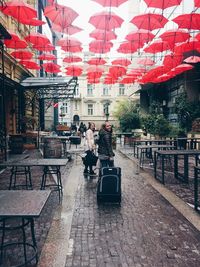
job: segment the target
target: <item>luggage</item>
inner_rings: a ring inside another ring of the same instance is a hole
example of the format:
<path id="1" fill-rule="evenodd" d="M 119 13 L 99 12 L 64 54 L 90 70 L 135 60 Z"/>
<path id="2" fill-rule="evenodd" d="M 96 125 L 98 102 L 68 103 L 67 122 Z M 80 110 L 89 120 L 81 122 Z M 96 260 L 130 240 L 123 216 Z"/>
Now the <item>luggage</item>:
<path id="1" fill-rule="evenodd" d="M 98 203 L 103 202 L 121 203 L 121 168 L 117 167 L 104 167 L 100 169 L 100 174 L 99 179 L 97 185 L 97 201 Z"/>

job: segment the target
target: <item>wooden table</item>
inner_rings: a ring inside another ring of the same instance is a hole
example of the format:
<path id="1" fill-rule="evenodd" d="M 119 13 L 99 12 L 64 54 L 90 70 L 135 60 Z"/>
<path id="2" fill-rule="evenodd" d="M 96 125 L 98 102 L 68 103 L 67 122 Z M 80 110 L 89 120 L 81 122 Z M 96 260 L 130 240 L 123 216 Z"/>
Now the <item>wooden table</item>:
<path id="1" fill-rule="evenodd" d="M 5 266 L 3 262 L 3 253 L 5 248 L 13 246 L 22 247 L 24 256 L 24 262 L 16 265 L 17 266 L 28 266 L 34 259 L 37 265 L 38 259 L 37 244 L 36 242 L 34 224 L 34 219 L 39 217 L 50 195 L 51 191 L 47 190 L 43 191 L 37 190 L 0 190 L 0 227 L 2 231 L 1 243 L 0 250 L 0 265 Z M 23 233 L 23 237 L 22 241 L 11 241 L 5 243 L 6 231 L 11 231 L 13 230 L 19 230 L 20 233 Z M 26 235 L 28 228 L 30 226 L 29 230 L 31 234 L 31 241 L 27 240 Z M 31 257 L 28 258 L 27 253 L 27 249 L 32 250 Z M 10 227 L 10 219 L 15 219 Z"/>
<path id="2" fill-rule="evenodd" d="M 175 158 L 174 159 L 174 177 L 181 180 L 182 181 L 188 183 L 189 179 L 188 174 L 188 168 L 189 162 L 188 160 L 190 156 L 194 156 L 195 158 L 195 164 L 196 166 L 198 161 L 198 157 L 200 154 L 200 150 L 168 150 L 164 151 L 156 151 L 154 154 L 154 177 L 164 184 L 165 182 L 165 159 L 171 157 Z M 184 170 L 182 175 L 178 170 L 178 161 L 180 156 L 183 156 L 184 158 L 184 166 L 183 168 Z M 157 162 L 158 158 L 161 158 L 161 179 L 158 178 L 157 171 Z"/>
<path id="3" fill-rule="evenodd" d="M 26 184 L 25 182 L 26 189 L 32 189 L 31 172 L 31 167 L 37 166 L 38 167 L 43 167 L 43 172 L 40 189 L 43 190 L 46 188 L 46 182 L 48 173 L 49 174 L 55 174 L 56 176 L 57 181 L 52 185 L 50 186 L 55 186 L 55 190 L 59 192 L 59 202 L 61 199 L 62 194 L 63 196 L 63 192 L 62 179 L 60 170 L 61 166 L 66 166 L 68 159 L 45 159 L 41 158 L 43 159 L 29 159 L 10 161 L 5 162 L 0 164 L 0 166 L 7 167 L 11 167 L 11 172 L 9 186 L 9 190 L 12 189 L 12 185 L 15 189 L 16 187 L 16 178 L 18 174 L 24 174 L 26 179 Z"/>

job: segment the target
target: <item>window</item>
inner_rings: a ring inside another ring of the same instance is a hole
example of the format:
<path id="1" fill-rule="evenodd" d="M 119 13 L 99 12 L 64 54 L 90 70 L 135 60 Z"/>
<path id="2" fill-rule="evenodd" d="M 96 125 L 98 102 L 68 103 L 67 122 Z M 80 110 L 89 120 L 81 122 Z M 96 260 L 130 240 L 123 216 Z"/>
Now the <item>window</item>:
<path id="1" fill-rule="evenodd" d="M 78 109 L 78 105 L 77 101 L 74 101 L 74 107 L 76 111 Z"/>
<path id="2" fill-rule="evenodd" d="M 120 84 L 119 87 L 119 95 L 125 95 L 125 88 L 124 84 Z"/>
<path id="3" fill-rule="evenodd" d="M 103 106 L 103 113 L 105 114 L 109 114 L 109 103 L 104 103 Z"/>
<path id="4" fill-rule="evenodd" d="M 88 104 L 88 115 L 93 115 L 93 104 Z"/>
<path id="5" fill-rule="evenodd" d="M 78 96 L 79 94 L 79 85 L 78 83 L 75 89 L 75 94 L 73 95 Z"/>
<path id="6" fill-rule="evenodd" d="M 68 113 L 68 103 L 64 102 L 63 103 L 63 113 L 65 113 L 63 114 Z"/>
<path id="7" fill-rule="evenodd" d="M 93 96 L 93 85 L 92 84 L 88 84 L 87 87 L 87 95 L 89 96 Z"/>
<path id="8" fill-rule="evenodd" d="M 107 87 L 103 87 L 103 95 L 108 95 L 109 94 L 108 91 L 109 93 L 109 88 Z"/>

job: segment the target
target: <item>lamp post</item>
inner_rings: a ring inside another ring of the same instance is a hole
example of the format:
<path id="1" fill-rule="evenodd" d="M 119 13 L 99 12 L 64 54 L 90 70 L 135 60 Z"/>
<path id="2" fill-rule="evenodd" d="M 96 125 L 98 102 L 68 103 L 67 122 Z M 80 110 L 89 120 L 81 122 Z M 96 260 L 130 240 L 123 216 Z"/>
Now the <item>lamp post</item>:
<path id="1" fill-rule="evenodd" d="M 110 104 L 108 100 L 105 104 L 105 111 L 106 121 L 108 121 L 109 117 L 110 113 L 109 115 L 109 106 Z"/>

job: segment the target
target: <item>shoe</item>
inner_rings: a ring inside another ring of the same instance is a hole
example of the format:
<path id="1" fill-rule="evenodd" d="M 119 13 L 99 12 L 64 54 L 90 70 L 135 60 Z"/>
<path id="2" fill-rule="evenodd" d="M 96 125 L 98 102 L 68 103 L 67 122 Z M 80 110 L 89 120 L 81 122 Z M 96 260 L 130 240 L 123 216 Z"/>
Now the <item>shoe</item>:
<path id="1" fill-rule="evenodd" d="M 89 174 L 91 175 L 95 175 L 97 174 L 93 171 L 90 171 Z"/>
<path id="2" fill-rule="evenodd" d="M 83 170 L 85 171 L 82 173 L 87 174 L 90 172 L 88 170 Z"/>

